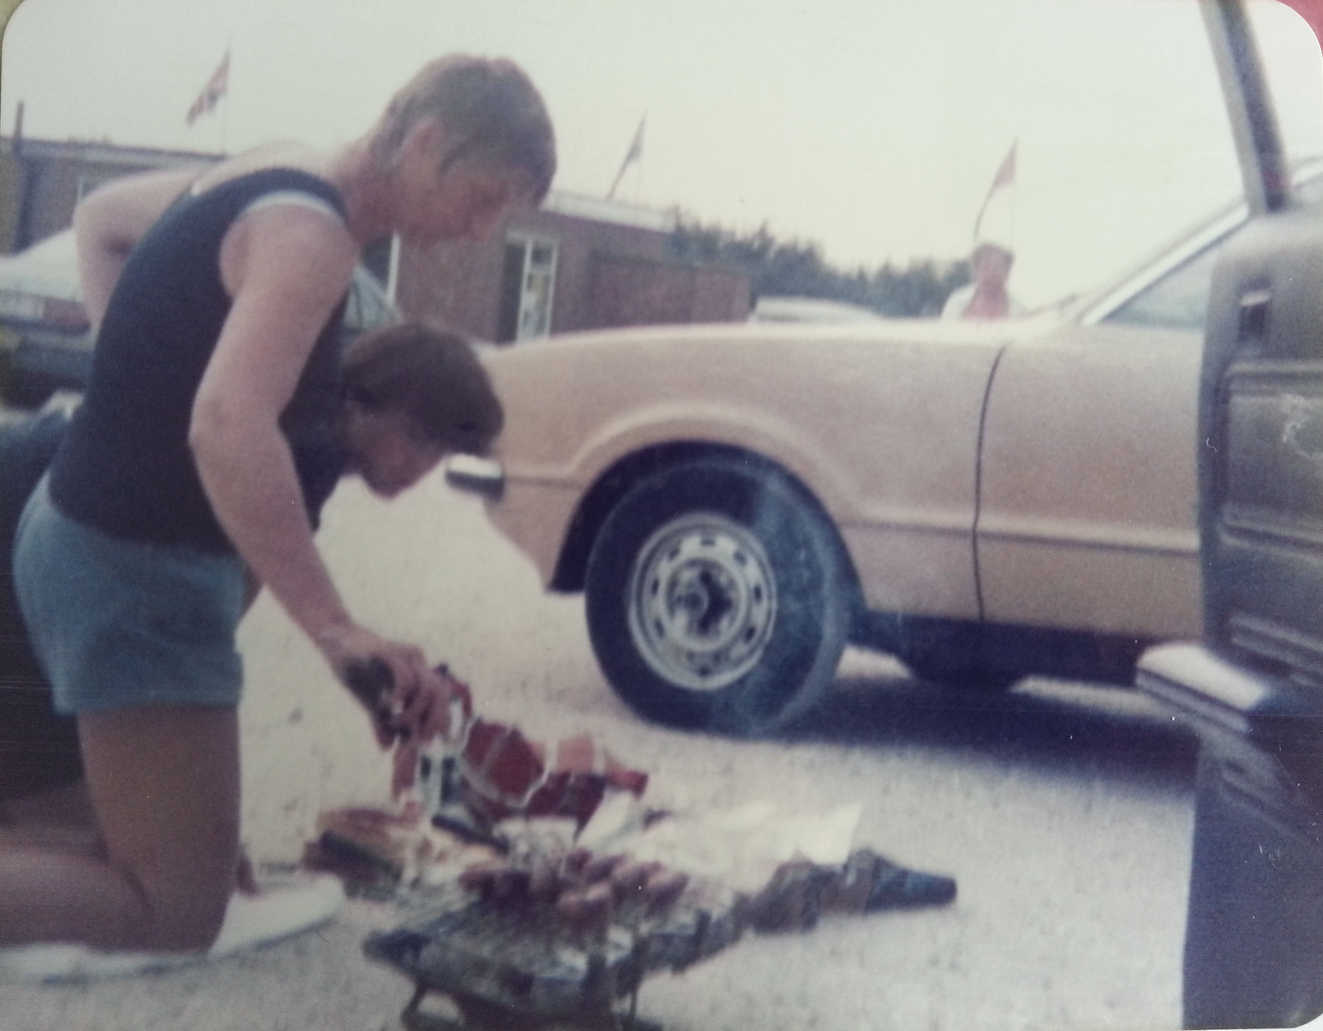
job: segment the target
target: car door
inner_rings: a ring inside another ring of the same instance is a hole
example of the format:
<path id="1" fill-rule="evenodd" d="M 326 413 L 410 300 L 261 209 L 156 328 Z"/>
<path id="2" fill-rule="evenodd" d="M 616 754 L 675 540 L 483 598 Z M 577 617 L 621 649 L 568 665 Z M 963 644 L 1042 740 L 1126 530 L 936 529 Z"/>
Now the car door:
<path id="1" fill-rule="evenodd" d="M 1243 203 L 1228 208 L 1087 302 L 1067 324 L 1037 339 L 1013 341 L 1001 358 L 991 385 L 984 420 L 977 547 L 983 617 L 992 622 L 1027 622 L 1041 626 L 1084 627 L 1146 639 L 1199 636 L 1203 621 L 1196 477 L 1197 410 L 1204 335 L 1215 267 L 1225 248 L 1248 229 Z M 1303 203 L 1323 202 L 1323 166 L 1314 161 L 1301 163 L 1294 180 L 1294 196 Z"/>
<path id="2" fill-rule="evenodd" d="M 1251 223 L 1224 250 L 1214 272 L 1200 386 L 1198 465 L 1206 642 L 1235 659 L 1274 669 L 1323 686 L 1323 210 L 1299 203 L 1285 172 L 1287 160 L 1256 50 L 1239 5 L 1209 5 L 1205 15 L 1217 55 L 1251 210 Z"/>
<path id="3" fill-rule="evenodd" d="M 1006 348 L 992 377 L 983 426 L 976 550 L 983 617 L 988 622 L 1090 630 L 1139 638 L 1198 635 L 1200 625 L 1198 536 L 1196 532 L 1194 452 L 1200 337 L 1191 330 L 1107 325 L 1065 325 L 1036 340 L 1016 341 Z"/>

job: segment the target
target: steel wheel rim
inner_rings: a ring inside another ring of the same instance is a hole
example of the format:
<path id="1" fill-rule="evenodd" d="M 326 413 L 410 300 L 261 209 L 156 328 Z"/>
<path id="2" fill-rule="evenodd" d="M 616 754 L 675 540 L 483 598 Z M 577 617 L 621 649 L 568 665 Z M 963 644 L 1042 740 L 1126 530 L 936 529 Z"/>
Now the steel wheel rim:
<path id="1" fill-rule="evenodd" d="M 701 511 L 671 520 L 655 531 L 640 550 L 631 570 L 627 598 L 630 631 L 639 653 L 653 673 L 674 684 L 699 691 L 716 691 L 741 678 L 759 663 L 772 634 L 777 608 L 776 583 L 769 557 L 758 538 L 744 526 L 720 514 Z"/>

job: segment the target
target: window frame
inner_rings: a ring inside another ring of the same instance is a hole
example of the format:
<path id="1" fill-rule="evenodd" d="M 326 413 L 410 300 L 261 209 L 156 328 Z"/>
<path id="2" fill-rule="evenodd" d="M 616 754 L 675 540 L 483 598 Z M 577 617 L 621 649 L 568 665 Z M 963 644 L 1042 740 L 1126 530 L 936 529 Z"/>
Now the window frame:
<path id="1" fill-rule="evenodd" d="M 518 300 L 514 316 L 514 333 L 511 343 L 551 336 L 555 309 L 556 284 L 560 261 L 560 241 L 555 237 L 545 234 L 514 231 L 507 234 L 504 245 L 522 247 Z M 532 294 L 528 282 L 534 248 L 548 246 L 552 255 L 546 275 L 548 283 L 545 300 L 544 331 L 533 333 L 525 332 L 524 317 Z"/>

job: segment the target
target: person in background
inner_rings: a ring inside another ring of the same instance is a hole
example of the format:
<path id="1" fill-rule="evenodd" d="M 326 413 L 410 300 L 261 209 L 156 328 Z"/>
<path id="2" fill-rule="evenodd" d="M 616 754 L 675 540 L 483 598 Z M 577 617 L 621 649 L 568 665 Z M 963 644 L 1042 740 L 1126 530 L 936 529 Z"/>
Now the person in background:
<path id="1" fill-rule="evenodd" d="M 87 795 L 100 839 L 96 851 L 22 845 L 0 846 L 0 945 L 68 941 L 105 949 L 202 952 L 216 940 L 233 894 L 240 862 L 237 706 L 242 678 L 234 631 L 256 584 L 268 589 L 342 680 L 356 667 L 381 661 L 391 670 L 394 726 L 370 725 L 383 748 L 397 732 L 422 741 L 442 730 L 455 685 L 416 648 L 359 625 L 344 604 L 312 540 L 316 513 L 337 477 L 326 463 L 346 406 L 367 402 L 340 389 L 339 314 L 360 249 L 395 232 L 410 246 L 487 235 L 513 206 L 540 203 L 555 172 L 554 133 L 540 94 L 519 68 L 508 61 L 452 56 L 429 63 L 398 92 L 365 135 L 328 153 L 287 145 L 264 148 L 197 172 L 164 171 L 115 181 L 84 198 L 74 216 L 83 296 L 98 342 L 88 390 L 18 523 L 13 578 L 27 631 L 60 713 L 75 715 Z M 395 494 L 433 466 L 445 450 L 415 418 L 377 412 L 361 411 L 366 479 L 378 493 Z M 483 438 L 489 427 L 451 423 L 446 431 Z"/>
<path id="2" fill-rule="evenodd" d="M 976 242 L 971 256 L 972 282 L 952 292 L 945 303 L 942 313 L 943 319 L 996 319 L 1023 314 L 1025 309 L 1008 290 L 1008 281 L 1014 262 L 1014 254 L 1010 244 L 1004 240 L 985 236 Z"/>
<path id="3" fill-rule="evenodd" d="M 973 282 L 952 292 L 943 308 L 942 317 L 946 319 L 996 319 L 1023 314 L 1025 310 L 1009 292 L 1008 282 L 1014 263 L 1014 200 L 1018 142 L 1013 143 L 999 167 L 974 223 L 974 243 L 970 260 Z"/>

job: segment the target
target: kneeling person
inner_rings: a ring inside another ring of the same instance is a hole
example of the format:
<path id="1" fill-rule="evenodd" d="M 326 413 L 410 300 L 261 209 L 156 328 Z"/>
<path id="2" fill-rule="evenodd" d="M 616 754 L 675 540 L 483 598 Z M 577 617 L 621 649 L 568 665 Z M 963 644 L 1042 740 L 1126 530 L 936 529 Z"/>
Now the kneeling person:
<path id="1" fill-rule="evenodd" d="M 316 528 L 324 504 L 341 478 L 356 474 L 377 495 L 390 499 L 422 479 L 449 453 L 484 453 L 501 430 L 504 412 L 473 346 L 461 337 L 414 321 L 362 334 L 343 350 L 333 419 L 290 421 L 287 428 L 311 525 Z M 8 675 L 0 679 L 0 862 L 27 869 L 34 886 L 69 863 L 88 863 L 72 875 L 114 876 L 85 783 L 76 714 L 84 710 L 104 719 L 119 719 L 116 709 L 56 702 L 30 647 L 13 598 L 9 558 L 21 511 L 28 522 L 46 501 L 44 475 L 65 434 L 70 417 L 58 409 L 0 427 L 0 543 L 5 559 L 0 567 L 0 643 Z M 216 627 L 216 653 L 223 662 L 233 657 L 233 630 L 261 586 L 245 567 L 241 595 L 236 592 L 232 620 Z M 119 568 L 130 582 L 119 590 L 133 591 L 141 577 L 159 575 L 150 562 L 169 558 L 169 550 L 148 545 L 148 562 L 139 569 Z M 425 737 L 444 726 L 444 706 L 434 706 L 437 711 L 413 714 L 412 726 Z M 31 936 L 4 935 L 9 941 L 68 939 L 64 934 L 41 934 L 39 922 Z M 123 944 L 105 932 L 92 936 L 92 944 L 114 947 Z M 48 540 L 36 546 L 50 559 L 61 542 Z M 37 652 L 47 656 L 60 650 L 59 640 L 48 640 Z M 32 636 L 50 635 L 37 618 L 31 622 Z M 103 664 L 110 680 L 116 656 L 106 653 Z M 101 584 L 89 588 L 103 594 L 116 588 Z M 240 884 L 249 879 L 240 862 Z M 171 642 L 164 637 L 155 644 L 166 649 Z M 61 856 L 48 866 L 51 849 Z M 234 711 L 219 705 L 205 712 Z M 138 704 L 128 711 L 147 712 Z"/>

